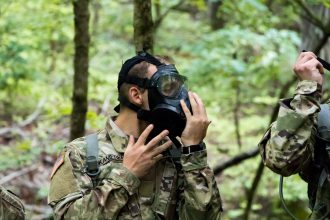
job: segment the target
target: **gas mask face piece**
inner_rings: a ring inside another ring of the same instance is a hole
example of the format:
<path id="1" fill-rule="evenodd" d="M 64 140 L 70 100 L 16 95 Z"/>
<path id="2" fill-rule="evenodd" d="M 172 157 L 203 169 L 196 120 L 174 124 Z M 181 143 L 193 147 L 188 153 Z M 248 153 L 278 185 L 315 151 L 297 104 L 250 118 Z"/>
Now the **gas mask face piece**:
<path id="1" fill-rule="evenodd" d="M 191 106 L 189 101 L 188 92 L 185 83 L 186 77 L 180 75 L 174 65 L 172 64 L 167 65 L 162 63 L 150 54 L 143 52 L 125 62 L 119 74 L 118 89 L 123 82 L 134 84 L 144 89 L 148 89 L 148 94 L 149 110 L 142 109 L 139 107 L 131 103 L 125 97 L 119 97 L 119 101 L 124 105 L 137 112 L 137 117 L 141 120 L 147 121 L 155 126 L 150 135 L 150 139 L 155 136 L 165 129 L 169 131 L 169 136 L 172 140 L 177 136 L 181 136 L 186 124 L 186 118 L 180 103 L 180 99 L 184 101 L 191 112 Z M 157 70 L 150 79 L 146 78 L 141 78 L 133 76 L 128 76 L 128 72 L 133 66 L 142 61 L 145 61 L 156 66 Z M 119 110 L 118 105 L 115 109 L 118 113 Z"/>
<path id="2" fill-rule="evenodd" d="M 184 100 L 189 109 L 191 109 L 188 95 L 188 91 L 185 85 L 186 77 L 179 75 L 174 65 L 163 65 L 158 67 L 157 72 L 151 77 L 150 82 L 148 86 L 148 99 L 150 111 L 149 122 L 155 125 L 154 132 L 159 133 L 165 129 L 169 130 L 170 136 L 176 137 L 177 136 L 181 136 L 183 130 L 186 124 L 186 118 L 181 106 L 180 100 Z"/>

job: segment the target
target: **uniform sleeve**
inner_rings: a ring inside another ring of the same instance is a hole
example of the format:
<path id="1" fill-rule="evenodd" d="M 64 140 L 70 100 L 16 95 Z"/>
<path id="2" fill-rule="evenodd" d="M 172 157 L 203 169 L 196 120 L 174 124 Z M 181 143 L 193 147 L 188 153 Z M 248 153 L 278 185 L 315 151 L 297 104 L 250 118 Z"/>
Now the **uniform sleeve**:
<path id="1" fill-rule="evenodd" d="M 181 160 L 183 175 L 183 190 L 180 196 L 180 208 L 179 213 L 180 219 L 185 220 L 197 220 L 202 219 L 217 220 L 221 219 L 222 205 L 220 194 L 215 180 L 213 172 L 207 164 L 207 154 L 206 150 L 180 156 Z"/>
<path id="2" fill-rule="evenodd" d="M 280 101 L 280 107 L 277 120 L 271 125 L 258 145 L 263 160 L 265 165 L 275 172 L 285 176 L 288 176 L 303 171 L 309 164 L 313 157 L 313 148 L 315 141 L 317 114 L 320 110 L 319 102 L 321 97 L 321 86 L 315 82 L 311 81 L 300 81 L 297 86 L 294 97 L 290 99 L 285 99 Z"/>
<path id="3" fill-rule="evenodd" d="M 76 149 L 69 149 L 63 155 L 63 163 L 57 170 L 51 179 L 50 191 L 48 201 L 54 211 L 54 215 L 55 219 L 115 219 L 120 211 L 126 204 L 129 199 L 136 191 L 141 182 L 120 163 L 110 163 L 102 167 L 96 186 L 94 188 L 90 177 L 84 173 L 84 160 L 82 160 L 80 152 Z"/>

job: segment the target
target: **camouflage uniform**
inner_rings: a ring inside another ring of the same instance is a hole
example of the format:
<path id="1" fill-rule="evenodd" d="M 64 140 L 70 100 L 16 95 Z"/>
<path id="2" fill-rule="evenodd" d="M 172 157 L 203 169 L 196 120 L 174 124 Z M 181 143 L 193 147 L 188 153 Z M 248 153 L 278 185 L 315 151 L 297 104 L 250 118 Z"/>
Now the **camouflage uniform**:
<path id="1" fill-rule="evenodd" d="M 51 184 L 48 200 L 54 211 L 55 219 L 155 219 L 220 219 L 222 208 L 220 195 L 212 172 L 207 163 L 206 150 L 181 156 L 182 169 L 177 169 L 173 160 L 169 158 L 159 161 L 149 174 L 140 179 L 135 176 L 122 165 L 123 154 L 128 142 L 128 138 L 116 125 L 110 118 L 105 129 L 98 133 L 100 174 L 94 188 L 90 177 L 85 172 L 86 152 L 86 143 L 85 138 L 79 138 L 66 145 L 51 177 Z"/>
<path id="2" fill-rule="evenodd" d="M 18 197 L 0 185 L 0 220 L 24 220 L 24 207 L 22 203 Z"/>
<path id="3" fill-rule="evenodd" d="M 277 120 L 270 127 L 259 144 L 259 149 L 265 165 L 275 172 L 285 176 L 299 173 L 304 180 L 308 182 L 308 193 L 310 200 L 310 207 L 312 211 L 311 219 L 330 219 L 330 213 L 328 213 L 330 202 L 330 180 L 326 180 L 320 173 L 315 172 L 314 165 L 314 149 L 316 145 L 316 134 L 317 114 L 320 110 L 321 86 L 315 82 L 306 80 L 298 83 L 294 97 L 290 99 L 284 99 L 280 101 L 280 108 Z M 324 170 L 320 172 L 325 172 Z"/>

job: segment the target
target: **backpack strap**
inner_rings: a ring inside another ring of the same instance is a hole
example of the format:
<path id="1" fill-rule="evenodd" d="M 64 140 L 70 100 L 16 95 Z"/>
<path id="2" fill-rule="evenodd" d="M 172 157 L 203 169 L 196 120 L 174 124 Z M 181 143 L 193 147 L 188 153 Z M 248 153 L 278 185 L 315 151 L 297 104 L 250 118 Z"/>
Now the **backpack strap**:
<path id="1" fill-rule="evenodd" d="M 330 139 L 330 105 L 328 104 L 322 104 L 320 105 L 321 109 L 320 112 L 318 114 L 318 119 L 317 126 L 318 136 L 324 140 L 328 141 L 329 143 Z"/>
<path id="2" fill-rule="evenodd" d="M 316 164 L 319 165 L 322 170 L 320 176 L 319 174 L 318 188 L 321 189 L 323 188 L 325 183 L 328 182 L 329 185 L 330 183 L 330 104 L 322 104 L 321 106 L 321 110 L 318 115 L 317 133 L 317 137 L 319 140 L 320 146 L 315 146 L 315 156 Z M 328 203 L 327 208 L 327 213 L 325 217 L 329 215 L 330 211 L 330 206 Z M 321 192 L 316 192 L 319 193 Z"/>
<path id="3" fill-rule="evenodd" d="M 320 104 L 321 109 L 318 115 L 317 127 L 316 140 L 314 147 L 314 160 L 306 173 L 300 173 L 300 175 L 304 180 L 308 182 L 308 193 L 310 208 L 313 210 L 316 204 L 317 193 L 319 188 L 322 188 L 327 179 L 330 184 L 330 104 Z M 286 212 L 295 220 L 297 219 L 290 211 L 287 207 L 284 200 L 283 193 L 283 176 L 280 176 L 279 193 L 282 204 Z M 327 216 L 330 212 L 330 207 L 328 204 L 327 209 Z M 312 173 L 314 175 L 309 175 Z"/>
<path id="4" fill-rule="evenodd" d="M 325 169 L 327 176 L 328 181 L 330 181 L 330 105 L 328 104 L 322 104 L 321 106 L 321 110 L 318 115 L 317 132 L 317 137 L 322 140 L 323 144 L 323 146 L 317 146 L 315 147 L 319 149 L 315 149 L 319 152 L 320 156 L 321 157 L 316 159 L 320 159 L 320 165 Z"/>
<path id="5" fill-rule="evenodd" d="M 92 178 L 93 182 L 98 175 L 99 175 L 100 171 L 99 165 L 98 162 L 98 150 L 99 152 L 98 145 L 98 139 L 97 134 L 92 134 L 87 136 L 86 137 L 87 146 L 86 151 L 86 166 L 87 164 L 86 171 L 87 175 Z"/>

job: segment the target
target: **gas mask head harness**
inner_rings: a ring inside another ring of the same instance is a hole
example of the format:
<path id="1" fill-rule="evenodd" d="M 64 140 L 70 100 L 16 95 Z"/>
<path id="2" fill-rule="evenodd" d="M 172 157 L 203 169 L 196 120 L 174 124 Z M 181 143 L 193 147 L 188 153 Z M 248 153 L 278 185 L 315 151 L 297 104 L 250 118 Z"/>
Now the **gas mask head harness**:
<path id="1" fill-rule="evenodd" d="M 186 118 L 181 106 L 180 100 L 184 100 L 191 112 L 191 107 L 188 95 L 188 91 L 185 85 L 186 77 L 179 74 L 173 63 L 168 65 L 160 62 L 157 58 L 146 52 L 139 52 L 137 55 L 125 61 L 119 73 L 118 84 L 117 86 L 119 91 L 122 84 L 127 83 L 136 85 L 141 88 L 148 89 L 148 101 L 150 110 L 143 109 L 131 103 L 126 97 L 119 95 L 118 99 L 121 104 L 137 112 L 138 119 L 146 121 L 153 124 L 154 128 L 149 137 L 151 138 L 157 135 L 162 131 L 166 129 L 169 131 L 169 136 L 176 146 L 180 145 L 175 138 L 177 136 L 181 136 L 186 124 Z M 129 76 L 128 73 L 131 68 L 142 61 L 155 65 L 157 70 L 150 79 L 133 76 Z M 119 113 L 119 105 L 115 107 L 115 111 Z"/>

